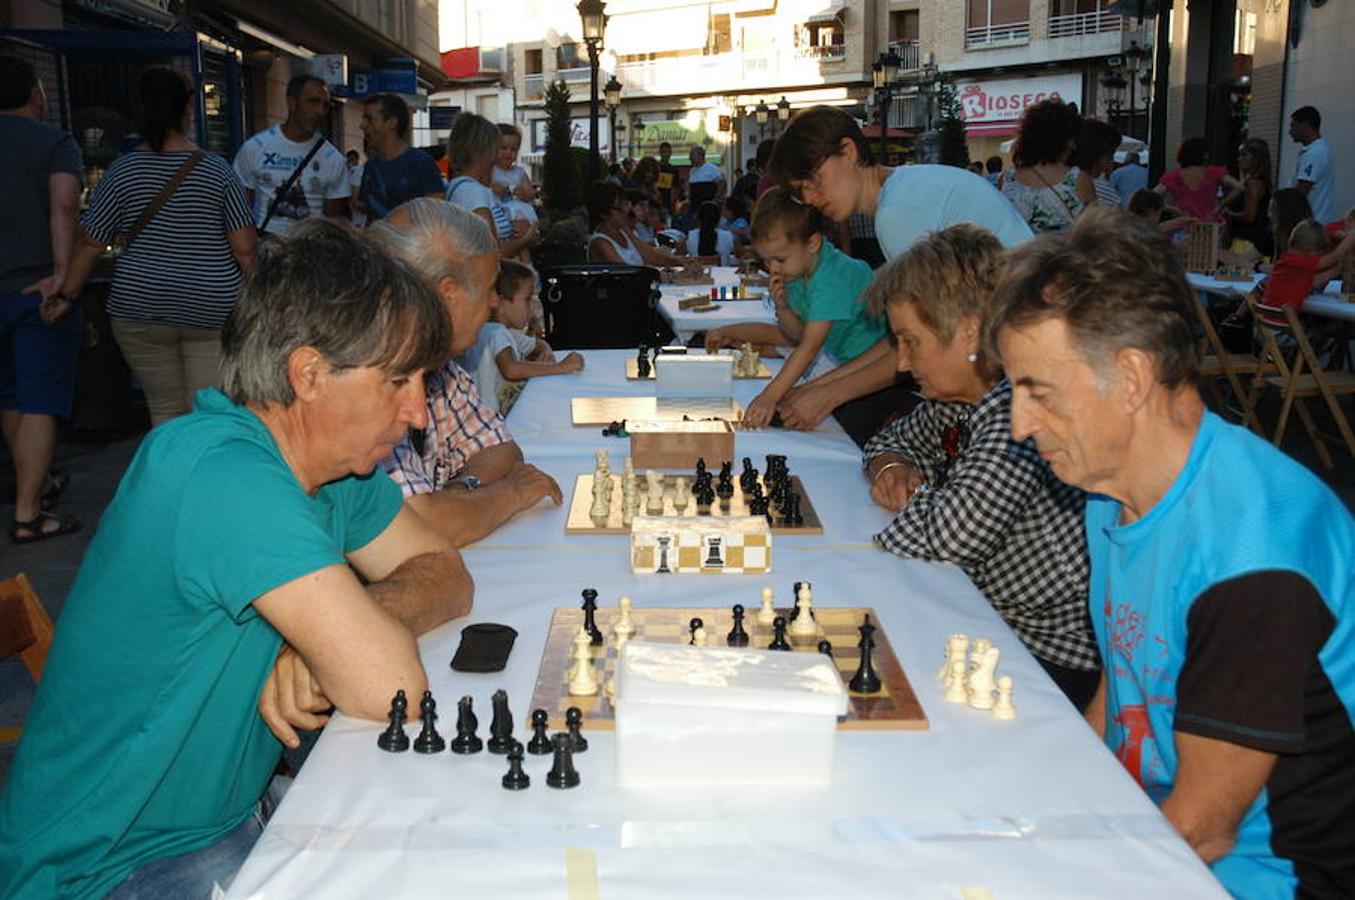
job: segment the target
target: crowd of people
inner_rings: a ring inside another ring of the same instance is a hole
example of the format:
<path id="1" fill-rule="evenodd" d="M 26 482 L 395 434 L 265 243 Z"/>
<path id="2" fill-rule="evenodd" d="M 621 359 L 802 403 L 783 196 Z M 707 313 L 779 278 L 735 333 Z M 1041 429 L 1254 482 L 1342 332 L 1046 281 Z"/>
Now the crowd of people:
<path id="1" fill-rule="evenodd" d="M 6 223 L 0 330 L 14 361 L 0 372 L 0 398 L 19 489 L 11 538 L 28 541 L 69 533 L 80 524 L 42 509 L 61 486 L 49 470 L 57 416 L 69 414 L 80 296 L 98 247 L 123 242 L 108 304 L 119 344 L 142 383 L 154 418 L 80 567 L 0 803 L 0 894 L 183 897 L 229 883 L 269 814 L 268 784 L 285 750 L 295 767 L 331 712 L 380 721 L 396 688 L 417 697 L 427 684 L 414 637 L 470 611 L 476 587 L 459 551 L 540 501 L 562 503 L 557 481 L 525 459 L 501 414 L 517 381 L 579 371 L 583 357 L 556 353 L 532 329 L 535 274 L 524 257 L 538 238 L 534 186 L 514 165 L 520 134 L 467 112 L 452 123 L 445 184 L 433 160 L 408 145 L 409 112 L 392 97 L 364 102 L 369 158 L 359 176 L 317 130 L 329 102 L 323 83 L 303 75 L 287 86 L 288 118 L 245 142 L 232 166 L 198 150 L 185 136 L 191 86 L 170 70 L 148 69 L 139 84 L 145 143 L 110 167 L 77 223 L 80 159 L 72 138 L 42 123 L 43 87 L 24 62 L 0 58 L 0 148 L 24 161 L 0 168 L 15 213 Z M 708 350 L 748 341 L 790 348 L 778 374 L 747 408 L 747 425 L 813 429 L 832 414 L 862 448 L 860 470 L 841 472 L 893 517 L 875 539 L 883 552 L 959 566 L 1226 888 L 1337 896 L 1355 892 L 1354 821 L 1355 525 L 1328 487 L 1284 453 L 1207 409 L 1199 396 L 1192 293 L 1172 237 L 1184 221 L 1221 221 L 1262 260 L 1268 225 L 1277 282 L 1298 254 L 1317 255 L 1316 275 L 1332 265 L 1329 229 L 1332 165 L 1315 110 L 1296 110 L 1291 134 L 1304 146 L 1293 186 L 1273 191 L 1265 142 L 1250 140 L 1236 178 L 1211 166 L 1206 145 L 1185 141 L 1175 170 L 1150 189 L 1133 162 L 1113 169 L 1120 135 L 1055 100 L 1027 111 L 1008 167 L 886 166 L 842 108 L 801 110 L 733 186 L 693 147 L 687 169 L 672 164 L 671 148 L 587 189 L 590 258 L 640 266 L 751 258 L 766 268 L 777 322 L 716 328 L 702 337 Z M 874 241 L 879 268 L 852 251 Z M 836 365 L 805 380 L 821 353 Z"/>

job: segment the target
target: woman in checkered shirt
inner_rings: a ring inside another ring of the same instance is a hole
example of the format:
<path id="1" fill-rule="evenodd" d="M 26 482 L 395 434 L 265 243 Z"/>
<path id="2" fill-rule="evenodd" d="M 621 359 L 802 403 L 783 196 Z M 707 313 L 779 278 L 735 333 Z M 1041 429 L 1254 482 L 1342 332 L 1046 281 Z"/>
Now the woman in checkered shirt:
<path id="1" fill-rule="evenodd" d="M 873 499 L 896 517 L 875 539 L 881 547 L 905 557 L 951 562 L 962 568 L 1078 709 L 1084 709 L 1097 688 L 1100 664 L 1087 610 L 1088 566 L 1083 523 L 1083 494 L 1057 480 L 1030 441 L 1016 442 L 1011 437 L 1011 386 L 981 345 L 984 321 L 1002 265 L 1002 247 L 991 232 L 963 223 L 926 236 L 882 268 L 865 296 L 875 313 L 888 315 L 899 371 L 911 371 L 926 399 L 906 417 L 887 425 L 864 446 L 865 469 Z"/>

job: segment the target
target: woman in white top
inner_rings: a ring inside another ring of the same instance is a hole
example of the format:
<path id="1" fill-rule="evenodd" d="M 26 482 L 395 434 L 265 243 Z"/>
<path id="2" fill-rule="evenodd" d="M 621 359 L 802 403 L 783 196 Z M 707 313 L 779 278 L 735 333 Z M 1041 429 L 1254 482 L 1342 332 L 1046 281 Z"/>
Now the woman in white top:
<path id="1" fill-rule="evenodd" d="M 1072 105 L 1057 99 L 1048 99 L 1028 107 L 1023 115 L 1013 151 L 1014 168 L 1003 175 L 1001 190 L 1034 232 L 1067 231 L 1086 207 L 1095 203 L 1097 198 L 1091 177 L 1070 163 L 1082 123 L 1081 116 Z"/>
<path id="2" fill-rule="evenodd" d="M 719 256 L 721 266 L 732 266 L 738 264 L 734 257 L 735 236 L 729 231 L 718 227 L 721 217 L 721 206 L 713 201 L 707 201 L 698 208 L 696 216 L 698 227 L 687 233 L 687 248 L 689 256 L 699 256 L 704 257 Z"/>
<path id="3" fill-rule="evenodd" d="M 511 123 L 499 123 L 500 140 L 497 158 L 491 177 L 491 187 L 512 220 L 524 220 L 536 225 L 540 221 L 535 206 L 537 195 L 534 187 L 525 169 L 516 163 L 522 140 L 521 131 Z"/>
<path id="4" fill-rule="evenodd" d="M 447 152 L 450 176 L 446 196 L 447 201 L 474 213 L 485 221 L 497 239 L 500 258 L 516 258 L 540 240 L 538 231 L 532 224 L 524 221 L 513 223 L 490 189 L 491 174 L 499 149 L 500 133 L 496 125 L 473 113 L 461 112 L 454 120 L 448 137 Z"/>
<path id="5" fill-rule="evenodd" d="M 597 181 L 590 186 L 587 197 L 587 207 L 593 230 L 588 242 L 588 258 L 590 262 L 602 262 L 631 265 L 668 266 L 682 266 L 686 261 L 682 258 L 642 242 L 626 225 L 631 205 L 625 189 L 609 182 Z"/>

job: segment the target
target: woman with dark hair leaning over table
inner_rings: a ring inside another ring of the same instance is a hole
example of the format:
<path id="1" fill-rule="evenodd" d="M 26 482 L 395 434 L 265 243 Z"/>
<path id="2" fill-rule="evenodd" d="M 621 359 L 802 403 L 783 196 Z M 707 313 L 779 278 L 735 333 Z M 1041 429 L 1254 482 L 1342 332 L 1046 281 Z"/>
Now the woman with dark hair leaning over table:
<path id="1" fill-rule="evenodd" d="M 883 548 L 906 557 L 953 563 L 962 568 L 1074 705 L 1084 711 L 1099 682 L 1099 659 L 1087 609 L 1088 567 L 1083 521 L 1084 494 L 1056 479 L 1031 441 L 1014 441 L 1011 432 L 1011 387 L 999 367 L 980 347 L 984 323 L 1002 267 L 1001 246 L 990 233 L 970 225 L 957 225 L 925 237 L 882 269 L 866 295 L 873 310 L 888 316 L 899 370 L 912 370 L 925 400 L 906 417 L 889 425 L 867 443 L 863 457 L 873 499 L 896 517 L 874 540 Z"/>
<path id="2" fill-rule="evenodd" d="M 688 260 L 648 244 L 638 238 L 626 224 L 631 202 L 625 189 L 606 181 L 598 181 L 589 186 L 586 201 L 590 224 L 593 230 L 587 248 L 589 261 L 641 266 L 684 266 Z"/>
<path id="3" fill-rule="evenodd" d="M 853 117 L 838 107 L 816 106 L 796 114 L 776 143 L 768 169 L 776 182 L 835 222 L 856 213 L 874 216 L 877 240 L 886 259 L 894 258 L 927 233 L 958 223 L 971 223 L 990 230 L 1006 248 L 1030 239 L 1031 231 L 1009 202 L 982 177 L 960 168 L 941 165 L 912 165 L 893 168 L 878 163 L 870 146 Z M 883 341 L 848 364 L 811 383 L 794 388 L 783 397 L 777 409 L 786 427 L 806 430 L 815 428 L 831 413 L 851 419 L 854 432 L 865 420 L 884 421 L 892 412 L 894 391 L 911 391 L 911 383 L 898 380 L 888 346 Z"/>

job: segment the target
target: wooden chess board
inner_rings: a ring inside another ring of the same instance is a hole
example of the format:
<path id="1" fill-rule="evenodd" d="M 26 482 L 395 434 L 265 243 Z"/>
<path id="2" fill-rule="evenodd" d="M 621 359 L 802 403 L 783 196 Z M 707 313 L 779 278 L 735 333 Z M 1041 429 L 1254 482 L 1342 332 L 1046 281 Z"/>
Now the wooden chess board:
<path id="1" fill-rule="evenodd" d="M 743 410 L 742 406 L 732 399 L 661 399 L 654 397 L 576 397 L 571 399 L 572 424 L 576 426 L 605 425 L 622 420 L 651 421 L 721 419 L 734 423 L 741 421 Z"/>
<path id="2" fill-rule="evenodd" d="M 814 636 L 785 636 L 795 652 L 817 652 L 818 641 L 827 639 L 832 645 L 832 657 L 846 685 L 859 667 L 858 627 L 867 613 L 876 627 L 873 664 L 883 684 L 876 694 L 859 694 L 848 690 L 849 712 L 838 720 L 838 730 L 927 730 L 930 724 L 873 608 L 813 606 L 817 628 Z M 578 608 L 557 608 L 553 615 L 530 706 L 532 710 L 543 708 L 550 714 L 550 729 L 564 729 L 564 712 L 572 705 L 583 711 L 583 730 L 614 730 L 614 710 L 604 688 L 615 672 L 616 650 L 611 627 L 620 613 L 616 606 L 597 609 L 594 622 L 605 635 L 604 645 L 592 647 L 594 663 L 600 677 L 598 694 L 590 696 L 571 696 L 566 688 L 574 637 L 583 623 L 583 611 Z M 733 621 L 730 608 L 644 608 L 633 605 L 631 618 L 637 629 L 630 639 L 658 643 L 689 643 L 689 620 L 700 617 L 710 637 L 711 646 L 724 647 Z M 750 648 L 765 649 L 772 639 L 772 628 L 757 625 L 758 601 L 752 598 L 744 618 Z M 789 620 L 790 611 L 778 609 Z"/>
<path id="3" fill-rule="evenodd" d="M 656 377 L 654 365 L 651 361 L 650 373 L 642 378 L 638 373 L 638 360 L 634 357 L 626 359 L 626 380 L 644 380 L 653 381 Z M 774 375 L 765 364 L 759 360 L 758 374 L 750 376 L 738 374 L 736 369 L 733 379 L 738 380 L 769 379 Z"/>
<path id="4" fill-rule="evenodd" d="M 609 517 L 606 526 L 596 525 L 589 514 L 592 506 L 593 472 L 583 473 L 577 476 L 568 511 L 565 530 L 570 535 L 593 534 L 627 535 L 631 530 L 622 524 L 622 474 L 614 471 L 611 476 L 613 484 Z M 667 473 L 662 479 L 665 493 L 663 515 L 697 519 L 704 516 L 718 518 L 749 515 L 748 505 L 735 471 L 733 496 L 726 502 L 717 497 L 707 514 L 698 513 L 695 499 L 691 497 L 685 509 L 680 512 L 672 506 L 676 475 Z M 800 495 L 800 510 L 803 524 L 798 526 L 783 524 L 775 504 L 770 509 L 774 521 L 770 523 L 773 534 L 822 535 L 824 531 L 822 523 L 800 478 L 792 473 L 790 480 L 792 489 Z M 637 513 L 648 514 L 645 504 L 646 492 L 643 473 L 636 472 L 641 502 Z M 687 476 L 689 487 L 694 480 L 694 473 L 678 473 Z"/>

